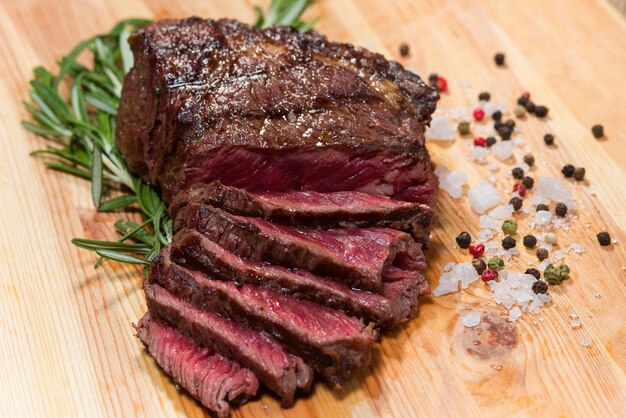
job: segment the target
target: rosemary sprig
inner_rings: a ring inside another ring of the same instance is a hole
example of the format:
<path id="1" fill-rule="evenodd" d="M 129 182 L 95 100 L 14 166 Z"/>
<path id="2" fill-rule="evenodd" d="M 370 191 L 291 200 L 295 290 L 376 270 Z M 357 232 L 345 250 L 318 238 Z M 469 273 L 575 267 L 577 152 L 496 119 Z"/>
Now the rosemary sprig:
<path id="1" fill-rule="evenodd" d="M 35 68 L 28 101 L 23 102 L 32 119 L 23 123 L 24 128 L 54 143 L 31 154 L 46 157 L 46 167 L 90 180 L 92 200 L 98 211 L 109 212 L 132 208 L 140 208 L 144 221 L 140 224 L 120 218 L 114 225 L 121 236 L 117 241 L 109 241 L 75 238 L 72 243 L 81 248 L 95 252 L 99 257 L 96 266 L 106 259 L 132 264 L 147 265 L 173 237 L 173 225 L 163 201 L 157 192 L 130 172 L 115 142 L 115 120 L 121 94 L 123 78 L 133 65 L 133 56 L 127 41 L 130 35 L 151 21 L 143 19 L 127 19 L 118 23 L 107 33 L 95 36 L 80 43 L 59 61 L 59 69 L 56 75 L 42 67 Z M 255 26 L 260 28 L 277 24 L 290 25 L 301 31 L 309 31 L 316 21 L 304 22 L 299 18 L 313 0 L 272 0 L 266 14 L 257 6 L 258 17 Z M 77 61 L 85 54 L 91 54 L 91 65 L 85 66 Z M 126 194 L 105 199 L 108 191 L 123 189 Z M 62 94 L 63 87 L 69 88 L 69 95 Z"/>

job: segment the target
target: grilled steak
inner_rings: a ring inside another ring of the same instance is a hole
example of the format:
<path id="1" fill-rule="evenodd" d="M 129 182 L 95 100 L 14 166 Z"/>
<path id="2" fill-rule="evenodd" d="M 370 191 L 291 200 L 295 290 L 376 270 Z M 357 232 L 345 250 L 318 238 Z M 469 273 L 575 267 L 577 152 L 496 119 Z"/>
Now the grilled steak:
<path id="1" fill-rule="evenodd" d="M 419 277 L 419 273 L 425 269 L 426 265 L 420 244 L 415 243 L 411 236 L 400 231 L 383 228 L 378 228 L 315 230 L 294 228 L 276 225 L 258 218 L 236 216 L 215 208 L 201 204 L 189 204 L 180 211 L 175 222 L 175 229 L 180 230 L 185 227 L 198 230 L 225 249 L 239 256 L 305 270 L 341 281 L 354 288 L 377 292 L 381 287 L 383 280 L 396 280 L 406 277 Z"/>
<path id="2" fill-rule="evenodd" d="M 175 235 L 172 245 L 172 257 L 175 262 L 190 268 L 201 270 L 209 276 L 222 280 L 231 280 L 241 284 L 250 284 L 341 310 L 352 316 L 361 317 L 374 322 L 381 327 L 389 328 L 407 319 L 415 313 L 418 297 L 429 289 L 423 277 L 416 280 L 410 277 L 399 282 L 383 283 L 381 295 L 363 291 L 355 291 L 340 283 L 297 269 L 287 269 L 283 267 L 244 259 L 227 251 L 196 231 L 182 230 Z M 163 262 L 168 262 L 169 252 L 165 250 L 162 254 Z"/>
<path id="3" fill-rule="evenodd" d="M 174 219 L 177 212 L 188 203 L 201 203 L 220 208 L 232 214 L 259 217 L 279 224 L 303 226 L 311 228 L 354 227 L 386 227 L 410 232 L 417 241 L 427 243 L 433 218 L 433 211 L 426 205 L 395 200 L 382 196 L 356 192 L 335 192 L 331 193 L 307 192 L 250 192 L 238 188 L 226 186 L 218 182 L 213 182 L 205 185 L 195 185 L 177 194 L 169 208 L 170 213 Z"/>
<path id="4" fill-rule="evenodd" d="M 295 299 L 273 291 L 249 285 L 238 286 L 234 283 L 214 280 L 199 272 L 190 270 L 170 263 L 169 268 L 163 269 L 159 267 L 160 262 L 158 258 L 152 264 L 149 277 L 150 282 L 157 283 L 178 297 L 189 302 L 199 309 L 214 312 L 251 327 L 268 333 L 278 339 L 293 353 L 303 358 L 332 384 L 339 385 L 359 367 L 369 363 L 371 346 L 377 334 L 359 320 L 332 309 L 309 302 Z"/>
<path id="5" fill-rule="evenodd" d="M 253 371 L 260 381 L 281 396 L 284 406 L 292 405 L 296 389 L 308 390 L 312 382 L 313 372 L 300 358 L 287 353 L 275 339 L 263 333 L 243 326 L 211 312 L 202 311 L 179 299 L 157 284 L 146 283 L 144 287 L 149 311 L 153 317 L 158 318 L 174 326 L 184 334 L 192 337 L 199 345 L 212 348 L 217 352 L 234 360 Z"/>
<path id="6" fill-rule="evenodd" d="M 131 169 L 151 184 L 162 188 L 165 200 L 169 202 L 177 192 L 191 185 L 218 180 L 224 184 L 254 191 L 359 191 L 432 205 L 436 197 L 437 184 L 424 143 L 424 131 L 438 98 L 436 91 L 426 86 L 419 77 L 380 55 L 347 44 L 333 43 L 318 33 L 300 33 L 285 26 L 258 30 L 237 21 L 191 18 L 182 20 L 163 20 L 147 26 L 129 39 L 135 58 L 134 66 L 125 78 L 117 121 L 117 141 Z"/>
<path id="7" fill-rule="evenodd" d="M 137 335 L 151 355 L 167 374 L 171 375 L 174 380 L 207 408 L 217 413 L 218 417 L 225 418 L 229 416 L 230 407 L 229 403 L 238 404 L 243 403 L 256 394 L 259 383 L 253 372 L 248 369 L 242 367 L 237 363 L 216 353 L 209 348 L 197 346 L 193 340 L 183 335 L 176 329 L 155 320 L 147 313 L 139 322 L 136 327 Z"/>

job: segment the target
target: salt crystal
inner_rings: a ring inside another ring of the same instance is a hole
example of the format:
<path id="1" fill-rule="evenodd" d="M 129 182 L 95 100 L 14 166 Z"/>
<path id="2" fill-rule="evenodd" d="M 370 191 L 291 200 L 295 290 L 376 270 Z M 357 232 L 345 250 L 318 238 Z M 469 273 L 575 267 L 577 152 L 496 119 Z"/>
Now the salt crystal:
<path id="1" fill-rule="evenodd" d="M 541 271 L 544 271 L 547 267 L 547 266 L 551 264 L 551 262 L 549 259 L 545 259 L 538 265 L 538 269 Z"/>
<path id="2" fill-rule="evenodd" d="M 467 177 L 465 173 L 457 171 L 453 172 L 448 171 L 448 169 L 442 165 L 438 165 L 435 170 L 435 174 L 439 179 L 440 187 L 448 193 L 452 198 L 458 199 L 462 197 L 463 193 L 463 186 L 467 184 Z"/>
<path id="3" fill-rule="evenodd" d="M 582 338 L 580 341 L 580 342 L 583 347 L 587 347 L 591 346 L 592 342 L 592 340 L 588 338 Z"/>
<path id="4" fill-rule="evenodd" d="M 535 195 L 533 198 L 533 204 L 542 203 L 547 203 L 548 201 L 561 202 L 565 202 L 569 209 L 571 202 L 571 198 L 572 194 L 571 191 L 564 181 L 558 178 L 539 176 L 537 181 L 537 185 L 535 189 Z"/>
<path id="5" fill-rule="evenodd" d="M 457 120 L 470 120 L 471 118 L 471 110 L 468 108 L 461 108 L 458 107 L 454 108 L 450 108 L 449 111 L 450 117 Z"/>
<path id="6" fill-rule="evenodd" d="M 461 320 L 462 324 L 466 327 L 474 327 L 479 325 L 481 320 L 481 313 L 478 311 L 472 311 L 461 316 Z"/>
<path id="7" fill-rule="evenodd" d="M 585 252 L 585 251 L 584 247 L 580 244 L 576 243 L 573 243 L 568 247 L 568 251 L 571 250 L 578 254 Z"/>
<path id="8" fill-rule="evenodd" d="M 488 215 L 493 218 L 496 219 L 504 219 L 509 218 L 513 215 L 514 210 L 513 206 L 509 204 L 505 205 L 501 205 L 491 210 Z"/>
<path id="9" fill-rule="evenodd" d="M 534 220 L 535 225 L 542 226 L 549 224 L 549 223 L 552 218 L 552 212 L 542 210 L 535 213 Z"/>
<path id="10" fill-rule="evenodd" d="M 477 237 L 479 241 L 484 242 L 491 239 L 495 234 L 495 231 L 491 229 L 481 229 L 478 233 Z"/>
<path id="11" fill-rule="evenodd" d="M 499 169 L 500 165 L 501 164 L 496 161 L 491 161 L 488 166 L 489 170 L 494 171 Z"/>
<path id="12" fill-rule="evenodd" d="M 446 272 L 450 271 L 455 267 L 457 263 L 453 262 L 447 262 L 449 263 L 445 264 L 443 268 L 444 272 Z"/>
<path id="13" fill-rule="evenodd" d="M 485 147 L 475 146 L 471 149 L 470 160 L 475 161 L 482 162 L 486 162 L 485 158 L 487 154 L 487 150 Z"/>
<path id="14" fill-rule="evenodd" d="M 466 262 L 455 265 L 452 270 L 441 275 L 440 277 L 438 286 L 433 290 L 433 294 L 438 297 L 442 295 L 458 291 L 459 281 L 464 289 L 468 287 L 472 283 L 479 279 L 475 269 L 470 262 Z"/>
<path id="15" fill-rule="evenodd" d="M 564 255 L 562 251 L 558 250 L 553 253 L 554 260 L 559 261 L 563 259 L 564 257 Z"/>
<path id="16" fill-rule="evenodd" d="M 479 219 L 480 225 L 482 228 L 486 228 L 493 229 L 497 227 L 497 225 L 494 219 L 487 215 L 481 215 Z"/>
<path id="17" fill-rule="evenodd" d="M 518 319 L 522 316 L 522 312 L 520 308 L 519 307 L 515 307 L 509 311 L 509 313 L 508 320 L 512 322 L 516 321 Z"/>
<path id="18" fill-rule="evenodd" d="M 513 154 L 513 144 L 509 141 L 500 141 L 493 145 L 490 149 L 493 154 L 500 160 L 503 161 L 509 159 Z"/>
<path id="19" fill-rule="evenodd" d="M 436 116 L 431 119 L 430 127 L 426 131 L 425 135 L 428 140 L 439 141 L 455 141 L 454 126 L 446 119 L 448 118 L 440 116 Z"/>
<path id="20" fill-rule="evenodd" d="M 483 109 L 485 112 L 486 116 L 491 116 L 494 112 L 499 111 L 503 113 L 507 113 L 507 107 L 505 104 L 488 101 L 489 102 L 484 102 Z"/>
<path id="21" fill-rule="evenodd" d="M 530 169 L 530 167 L 522 160 L 518 160 L 515 165 L 514 168 L 521 168 L 525 173 L 529 171 Z"/>
<path id="22" fill-rule="evenodd" d="M 500 202 L 501 198 L 495 187 L 486 181 L 483 181 L 476 186 L 469 189 L 468 195 L 470 204 L 476 212 L 483 213 Z"/>
<path id="23" fill-rule="evenodd" d="M 571 319 L 575 319 L 579 318 L 579 316 L 576 312 L 572 311 L 571 310 L 568 314 L 568 315 Z"/>
<path id="24" fill-rule="evenodd" d="M 581 321 L 579 319 L 575 319 L 570 322 L 570 326 L 574 329 L 580 328 L 581 326 Z"/>
<path id="25" fill-rule="evenodd" d="M 601 298 L 601 293 L 597 291 L 594 291 L 592 295 L 596 298 Z"/>

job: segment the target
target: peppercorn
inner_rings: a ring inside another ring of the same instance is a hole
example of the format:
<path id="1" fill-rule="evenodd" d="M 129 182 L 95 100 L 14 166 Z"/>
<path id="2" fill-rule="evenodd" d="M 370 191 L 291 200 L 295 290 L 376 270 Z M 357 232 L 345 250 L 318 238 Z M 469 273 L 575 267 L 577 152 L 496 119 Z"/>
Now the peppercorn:
<path id="1" fill-rule="evenodd" d="M 534 185 L 534 179 L 528 176 L 527 176 L 523 178 L 522 183 L 527 189 L 532 189 Z"/>
<path id="2" fill-rule="evenodd" d="M 544 135 L 544 141 L 546 145 L 553 145 L 554 141 L 554 135 L 548 133 Z"/>
<path id="3" fill-rule="evenodd" d="M 523 95 L 517 99 L 517 104 L 519 105 L 523 105 L 529 101 L 529 98 Z"/>
<path id="4" fill-rule="evenodd" d="M 496 256 L 492 257 L 491 257 L 487 263 L 487 267 L 490 269 L 497 271 L 501 271 L 504 267 L 505 265 L 504 261 L 501 257 Z"/>
<path id="5" fill-rule="evenodd" d="M 478 275 L 480 275 L 484 272 L 487 267 L 487 266 L 484 260 L 482 259 L 476 259 L 472 261 L 472 265 L 475 269 Z"/>
<path id="6" fill-rule="evenodd" d="M 525 117 L 526 113 L 526 111 L 524 107 L 519 105 L 514 108 L 514 114 L 517 118 L 521 118 Z"/>
<path id="7" fill-rule="evenodd" d="M 546 106 L 540 105 L 538 106 L 536 106 L 535 109 L 534 114 L 539 117 L 542 118 L 548 115 L 549 110 Z"/>
<path id="8" fill-rule="evenodd" d="M 476 121 L 480 121 L 484 118 L 485 114 L 484 110 L 483 109 L 479 107 L 480 108 L 476 108 L 473 112 L 473 116 Z"/>
<path id="9" fill-rule="evenodd" d="M 436 87 L 438 91 L 445 92 L 447 89 L 447 81 L 444 77 L 438 76 L 435 81 L 435 87 Z"/>
<path id="10" fill-rule="evenodd" d="M 484 147 L 486 143 L 486 141 L 484 137 L 476 137 L 475 139 L 474 137 L 473 144 L 476 146 Z"/>
<path id="11" fill-rule="evenodd" d="M 549 209 L 548 205 L 544 204 L 538 204 L 536 208 L 536 210 L 537 212 L 542 211 L 549 211 Z"/>
<path id="12" fill-rule="evenodd" d="M 532 289 L 535 294 L 543 294 L 547 293 L 548 289 L 548 286 L 546 282 L 539 280 L 535 282 L 534 282 L 532 286 Z"/>
<path id="13" fill-rule="evenodd" d="M 537 280 L 540 280 L 540 271 L 535 268 L 528 268 L 525 272 L 525 274 L 528 274 L 532 276 Z"/>
<path id="14" fill-rule="evenodd" d="M 579 167 L 577 168 L 576 168 L 573 174 L 575 180 L 577 181 L 581 181 L 584 179 L 586 171 L 584 167 Z"/>
<path id="15" fill-rule="evenodd" d="M 470 245 L 469 250 L 470 254 L 475 258 L 480 258 L 484 253 L 485 248 L 483 244 L 477 244 L 475 245 Z"/>
<path id="16" fill-rule="evenodd" d="M 592 129 L 592 133 L 595 138 L 598 139 L 604 136 L 604 130 L 603 125 L 599 124 L 595 124 L 597 125 L 593 125 Z"/>
<path id="17" fill-rule="evenodd" d="M 500 121 L 502 117 L 502 112 L 499 110 L 497 110 L 492 113 L 492 119 L 495 121 Z"/>
<path id="18" fill-rule="evenodd" d="M 502 53 L 496 53 L 494 57 L 495 62 L 497 66 L 503 66 L 505 62 L 505 55 Z"/>
<path id="19" fill-rule="evenodd" d="M 479 101 L 489 101 L 490 99 L 490 93 L 486 92 L 481 92 L 478 97 Z"/>
<path id="20" fill-rule="evenodd" d="M 481 278 L 484 282 L 488 282 L 494 280 L 498 277 L 498 273 L 494 270 L 490 269 L 486 269 L 481 273 Z"/>
<path id="21" fill-rule="evenodd" d="M 521 208 L 523 204 L 523 200 L 519 197 L 515 196 L 517 197 L 514 197 L 509 200 L 509 204 L 513 206 L 514 211 L 519 211 Z"/>
<path id="22" fill-rule="evenodd" d="M 502 120 L 498 120 L 494 122 L 494 129 L 496 132 L 500 132 L 498 131 L 505 125 L 500 121 Z"/>
<path id="23" fill-rule="evenodd" d="M 560 269 L 552 264 L 549 264 L 544 271 L 544 278 L 548 283 L 552 285 L 559 284 L 562 280 L 562 274 Z"/>
<path id="24" fill-rule="evenodd" d="M 544 248 L 539 248 L 536 253 L 538 260 L 542 261 L 548 258 L 549 254 L 548 250 L 547 250 Z"/>
<path id="25" fill-rule="evenodd" d="M 527 111 L 527 112 L 532 114 L 535 112 L 536 108 L 536 107 L 535 103 L 529 100 L 529 101 L 524 104 L 524 106 Z"/>
<path id="26" fill-rule="evenodd" d="M 489 147 L 493 146 L 496 142 L 496 138 L 492 136 L 490 136 L 486 138 L 486 142 L 485 143 L 487 147 Z"/>
<path id="27" fill-rule="evenodd" d="M 555 206 L 555 211 L 556 215 L 560 217 L 564 217 L 567 213 L 568 210 L 567 205 L 561 202 Z"/>
<path id="28" fill-rule="evenodd" d="M 468 249 L 471 243 L 472 239 L 469 233 L 464 231 L 463 231 L 456 237 L 456 241 L 458 246 L 463 249 Z"/>
<path id="29" fill-rule="evenodd" d="M 537 242 L 537 238 L 533 235 L 525 235 L 523 239 L 523 245 L 528 248 L 533 248 L 536 246 Z"/>
<path id="30" fill-rule="evenodd" d="M 503 125 L 498 131 L 502 140 L 510 140 L 511 138 L 512 133 L 512 129 L 506 125 Z"/>
<path id="31" fill-rule="evenodd" d="M 516 124 L 515 120 L 511 119 L 508 119 L 504 124 L 512 130 L 515 128 Z"/>
<path id="32" fill-rule="evenodd" d="M 516 247 L 516 240 L 510 236 L 506 236 L 502 241 L 502 247 L 507 250 L 512 248 Z"/>
<path id="33" fill-rule="evenodd" d="M 527 92 L 522 93 L 522 96 L 520 97 L 524 97 L 527 100 L 531 99 L 530 98 L 530 93 L 526 91 Z"/>
<path id="34" fill-rule="evenodd" d="M 611 238 L 609 233 L 607 232 L 601 232 L 597 234 L 597 239 L 600 245 L 603 246 L 609 246 L 611 243 Z"/>
<path id="35" fill-rule="evenodd" d="M 458 132 L 462 135 L 466 135 L 470 133 L 470 123 L 466 121 L 463 121 L 458 124 Z"/>
<path id="36" fill-rule="evenodd" d="M 566 164 L 562 169 L 561 171 L 564 176 L 568 178 L 573 176 L 573 175 L 575 171 L 575 167 L 574 166 L 570 164 Z"/>
<path id="37" fill-rule="evenodd" d="M 519 167 L 514 167 L 511 172 L 514 179 L 522 179 L 524 176 L 524 171 L 523 169 Z"/>
<path id="38" fill-rule="evenodd" d="M 434 73 L 433 73 L 429 75 L 429 85 L 434 88 L 437 88 L 437 82 L 438 74 Z"/>
<path id="39" fill-rule="evenodd" d="M 557 243 L 557 235 L 554 233 L 547 233 L 544 237 L 544 241 L 548 244 L 549 244 L 553 245 Z"/>
<path id="40" fill-rule="evenodd" d="M 521 197 L 524 197 L 526 193 L 526 188 L 525 186 L 521 184 L 516 182 L 514 185 L 513 190 L 513 192 L 517 192 Z"/>
<path id="41" fill-rule="evenodd" d="M 569 277 L 570 273 L 570 269 L 568 265 L 566 264 L 562 264 L 558 266 L 559 271 L 560 269 L 562 279 L 566 279 Z"/>
<path id="42" fill-rule="evenodd" d="M 533 166 L 535 161 L 534 156 L 530 154 L 526 154 L 523 158 L 523 161 L 530 167 L 532 167 Z"/>
<path id="43" fill-rule="evenodd" d="M 399 52 L 402 57 L 406 57 L 409 55 L 410 49 L 409 50 L 409 45 L 405 43 L 402 43 L 399 48 Z"/>
<path id="44" fill-rule="evenodd" d="M 515 220 L 505 220 L 502 225 L 502 230 L 505 234 L 509 235 L 513 235 L 516 233 L 517 229 L 517 224 Z"/>

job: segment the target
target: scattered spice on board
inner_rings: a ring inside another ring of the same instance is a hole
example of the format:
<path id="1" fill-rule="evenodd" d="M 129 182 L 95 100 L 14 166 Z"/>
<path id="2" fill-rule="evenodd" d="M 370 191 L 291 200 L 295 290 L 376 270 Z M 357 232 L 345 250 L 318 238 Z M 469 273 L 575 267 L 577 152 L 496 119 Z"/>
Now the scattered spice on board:
<path id="1" fill-rule="evenodd" d="M 538 204 L 536 208 L 537 213 L 538 212 L 543 211 L 549 211 L 549 206 L 546 204 Z"/>
<path id="2" fill-rule="evenodd" d="M 478 275 L 480 275 L 484 272 L 487 267 L 487 266 L 484 260 L 482 259 L 476 259 L 472 261 L 472 265 L 475 269 Z"/>
<path id="3" fill-rule="evenodd" d="M 544 240 L 547 244 L 554 245 L 557 243 L 557 236 L 555 233 L 551 232 L 552 233 L 548 233 L 544 236 Z"/>
<path id="4" fill-rule="evenodd" d="M 509 236 L 508 236 L 504 238 L 501 243 L 503 248 L 507 250 L 512 248 L 516 247 L 517 242 L 516 241 L 513 237 Z"/>
<path id="5" fill-rule="evenodd" d="M 410 49 L 408 44 L 404 43 L 402 43 L 399 48 L 399 52 L 402 57 L 406 57 L 409 56 L 410 52 Z"/>
<path id="6" fill-rule="evenodd" d="M 573 176 L 575 171 L 575 167 L 571 164 L 567 164 L 562 168 L 561 172 L 564 176 L 568 178 Z"/>
<path id="7" fill-rule="evenodd" d="M 584 167 L 579 167 L 575 169 L 573 175 L 575 180 L 577 181 L 581 181 L 584 179 L 586 171 Z"/>
<path id="8" fill-rule="evenodd" d="M 532 289 L 535 294 L 546 294 L 548 290 L 548 286 L 547 283 L 541 280 L 537 280 L 532 286 Z"/>
<path id="9" fill-rule="evenodd" d="M 496 53 L 494 57 L 495 62 L 497 66 L 503 66 L 505 62 L 505 55 L 502 53 Z"/>
<path id="10" fill-rule="evenodd" d="M 535 247 L 537 243 L 537 238 L 533 235 L 525 235 L 523 239 L 523 245 L 526 247 L 531 249 Z"/>
<path id="11" fill-rule="evenodd" d="M 533 155 L 531 154 L 527 154 L 523 157 L 523 161 L 530 167 L 531 167 L 534 165 L 535 159 Z"/>
<path id="12" fill-rule="evenodd" d="M 480 258 L 484 254 L 485 248 L 483 244 L 477 244 L 475 245 L 470 245 L 469 250 L 470 254 L 475 258 Z"/>
<path id="13" fill-rule="evenodd" d="M 470 126 L 469 122 L 465 121 L 463 121 L 459 123 L 457 128 L 459 133 L 462 135 L 466 135 L 470 133 Z"/>
<path id="14" fill-rule="evenodd" d="M 525 272 L 525 274 L 528 274 L 536 278 L 536 280 L 540 280 L 541 276 L 541 273 L 535 268 L 528 268 Z"/>
<path id="15" fill-rule="evenodd" d="M 504 261 L 501 257 L 497 256 L 493 256 L 495 257 L 491 257 L 487 263 L 487 267 L 492 270 L 499 271 L 503 270 L 505 265 Z"/>
<path id="16" fill-rule="evenodd" d="M 498 274 L 495 270 L 491 269 L 486 269 L 481 273 L 481 278 L 484 282 L 488 282 L 496 279 L 498 275 Z"/>
<path id="17" fill-rule="evenodd" d="M 546 145 L 550 145 L 549 146 L 554 144 L 554 135 L 548 133 L 544 135 L 544 141 Z"/>
<path id="18" fill-rule="evenodd" d="M 539 248 L 536 253 L 537 258 L 541 261 L 542 261 L 548 258 L 549 257 L 549 253 L 547 249 L 543 248 Z"/>
<path id="19" fill-rule="evenodd" d="M 468 232 L 464 231 L 463 230 L 456 238 L 456 242 L 459 247 L 463 249 L 468 249 L 470 246 L 472 240 L 471 236 Z"/>
<path id="20" fill-rule="evenodd" d="M 514 220 L 505 220 L 502 225 L 502 230 L 504 234 L 508 235 L 512 235 L 516 234 L 517 230 L 517 222 Z"/>
<path id="21" fill-rule="evenodd" d="M 478 97 L 478 100 L 481 101 L 489 101 L 491 97 L 489 92 L 481 92 Z"/>
<path id="22" fill-rule="evenodd" d="M 611 238 L 609 233 L 604 231 L 597 234 L 597 239 L 600 245 L 603 246 L 607 246 L 611 245 Z"/>
<path id="23" fill-rule="evenodd" d="M 603 125 L 599 124 L 595 124 L 597 125 L 593 125 L 592 129 L 592 133 L 595 138 L 598 139 L 603 137 L 604 135 L 604 129 Z"/>
<path id="24" fill-rule="evenodd" d="M 514 211 L 518 211 L 522 208 L 523 202 L 523 200 L 519 197 L 514 197 L 509 200 L 509 204 L 513 206 Z"/>
<path id="25" fill-rule="evenodd" d="M 542 118 L 547 116 L 549 111 L 549 110 L 546 106 L 540 105 L 535 107 L 534 114 L 538 117 Z"/>

